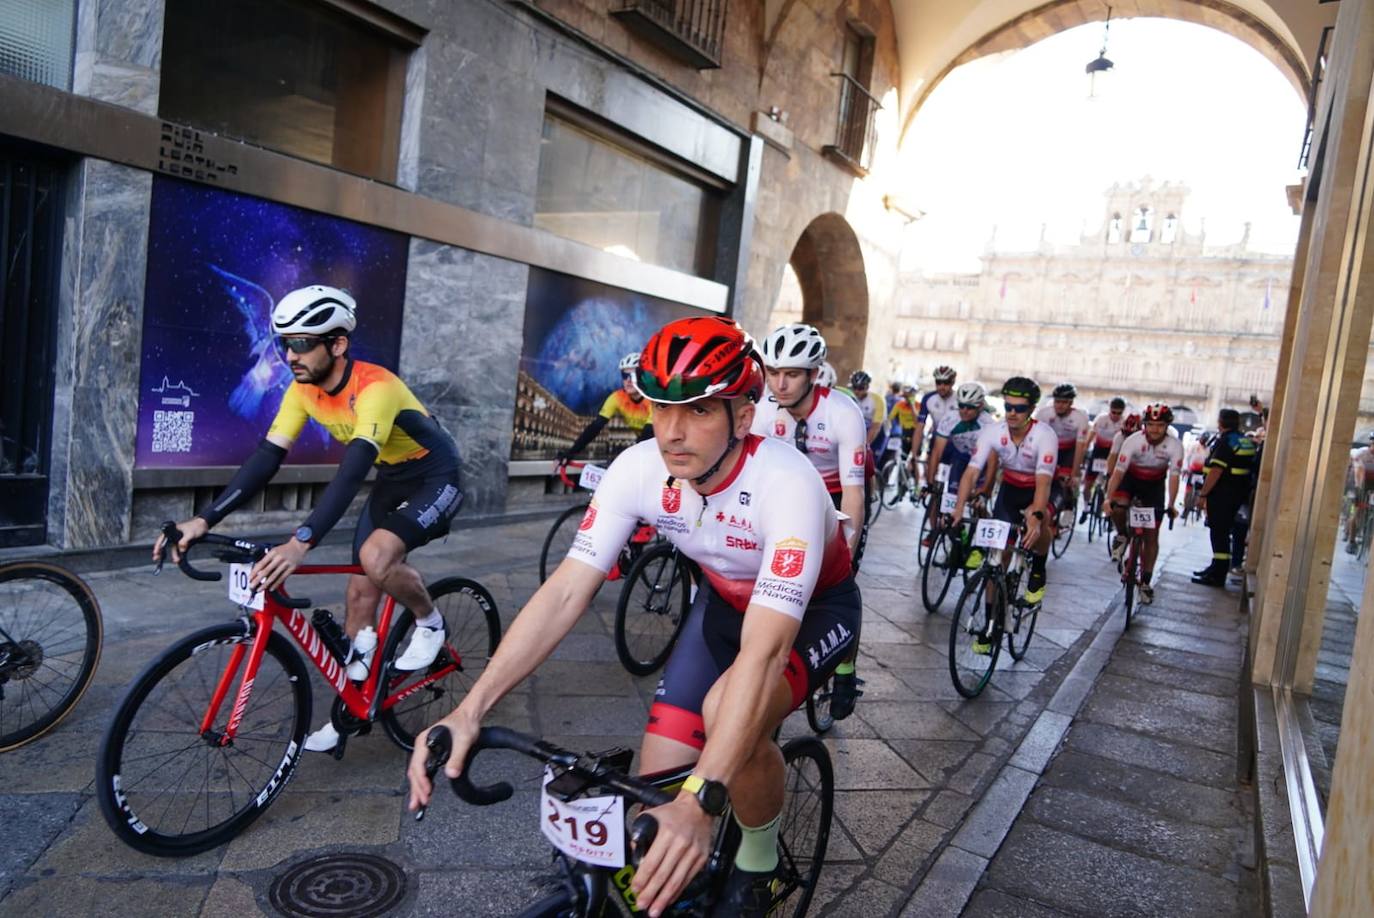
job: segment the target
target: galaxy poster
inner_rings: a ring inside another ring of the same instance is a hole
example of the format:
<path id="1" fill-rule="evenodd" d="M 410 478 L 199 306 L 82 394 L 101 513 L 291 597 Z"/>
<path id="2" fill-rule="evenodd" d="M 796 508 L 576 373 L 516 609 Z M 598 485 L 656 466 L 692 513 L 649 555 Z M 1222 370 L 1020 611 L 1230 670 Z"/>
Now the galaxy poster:
<path id="1" fill-rule="evenodd" d="M 350 345 L 354 357 L 396 370 L 399 355 L 409 238 L 402 234 L 245 195 L 155 175 L 152 194 L 143 335 L 136 465 L 145 468 L 175 468 L 240 465 L 266 433 L 291 376 L 270 329 L 270 313 L 277 299 L 293 289 L 317 283 L 348 289 L 358 302 L 358 324 Z M 336 463 L 343 450 L 312 420 L 287 457 L 288 464 Z"/>
<path id="2" fill-rule="evenodd" d="M 686 316 L 710 314 L 700 309 L 559 273 L 531 267 L 529 275 L 512 453 L 512 460 L 550 460 L 569 446 L 599 411 L 607 397 L 622 385 L 618 365 L 624 354 L 641 350 L 653 332 L 669 321 Z M 582 457 L 602 460 L 635 440 L 634 435 L 617 422 L 612 422 Z"/>

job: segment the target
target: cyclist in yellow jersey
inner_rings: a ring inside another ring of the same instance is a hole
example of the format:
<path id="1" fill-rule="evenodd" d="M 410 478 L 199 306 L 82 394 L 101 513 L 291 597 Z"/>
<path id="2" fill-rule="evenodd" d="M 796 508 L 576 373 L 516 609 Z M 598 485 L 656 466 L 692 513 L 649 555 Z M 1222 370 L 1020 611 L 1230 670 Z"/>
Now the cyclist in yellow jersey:
<path id="1" fill-rule="evenodd" d="M 623 386 L 611 393 L 603 403 L 597 417 L 592 420 L 569 448 L 558 454 L 557 461 L 559 465 L 565 464 L 589 445 L 604 428 L 609 421 L 619 415 L 637 436 L 637 442 L 653 437 L 652 418 L 652 405 L 634 386 L 633 373 L 637 369 L 640 355 L 636 352 L 625 355 L 619 365 Z"/>
<path id="2" fill-rule="evenodd" d="M 410 641 L 393 665 L 400 670 L 421 670 L 434 661 L 445 640 L 443 617 L 435 610 L 420 573 L 406 562 L 408 552 L 446 533 L 462 499 L 459 456 L 455 442 L 398 377 L 383 367 L 355 360 L 349 352 L 357 307 L 351 295 L 337 288 L 315 285 L 287 293 L 273 310 L 272 322 L 294 379 L 263 442 L 209 507 L 178 526 L 183 539 L 171 549 L 174 558 L 264 487 L 275 474 L 309 418 L 318 421 L 335 439 L 348 444 L 336 475 L 293 538 L 269 551 L 251 570 L 251 583 L 263 589 L 276 588 L 301 564 L 305 556 L 344 515 L 374 464 L 378 473 L 354 533 L 353 556 L 365 574 L 349 577 L 345 631 L 354 643 L 345 662 L 350 679 L 364 679 L 376 645 L 375 616 L 383 591 L 414 612 L 416 625 Z M 340 738 L 329 723 L 306 739 L 306 750 L 330 751 Z M 159 536 L 152 553 L 159 560 L 166 541 Z"/>

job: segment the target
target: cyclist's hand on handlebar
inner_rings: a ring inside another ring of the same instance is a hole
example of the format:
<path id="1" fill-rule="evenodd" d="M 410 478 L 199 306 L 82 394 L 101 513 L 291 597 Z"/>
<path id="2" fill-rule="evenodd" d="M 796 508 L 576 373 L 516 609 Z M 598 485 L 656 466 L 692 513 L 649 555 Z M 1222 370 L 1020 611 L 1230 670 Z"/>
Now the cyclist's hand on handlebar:
<path id="1" fill-rule="evenodd" d="M 279 588 L 301 563 L 310 548 L 308 544 L 293 538 L 286 543 L 273 547 L 254 565 L 250 575 L 250 583 L 253 587 L 266 590 L 274 590 Z"/>
<path id="2" fill-rule="evenodd" d="M 443 725 L 449 730 L 452 740 L 452 752 L 444 766 L 444 775 L 450 779 L 459 777 L 470 748 L 476 742 L 479 731 L 478 721 L 468 716 L 459 707 L 433 726 Z M 426 741 L 431 727 L 417 735 L 414 748 L 407 769 L 407 776 L 410 787 L 408 810 L 416 811 L 429 805 L 433 792 L 433 783 L 426 769 L 428 754 Z"/>
<path id="3" fill-rule="evenodd" d="M 181 540 L 171 547 L 171 556 L 174 563 L 179 562 L 182 556 L 188 549 L 190 544 L 206 535 L 211 527 L 203 518 L 197 516 L 177 524 L 177 528 L 182 534 Z M 159 533 L 152 549 L 152 560 L 160 563 L 167 547 L 167 540 L 164 534 Z"/>
<path id="4" fill-rule="evenodd" d="M 692 878 L 704 868 L 711 849 L 712 820 L 702 809 L 694 796 L 680 793 L 671 803 L 647 810 L 658 821 L 658 829 L 652 845 L 638 866 L 632 884 L 639 907 L 645 909 L 654 918 L 662 914 L 675 902 Z"/>

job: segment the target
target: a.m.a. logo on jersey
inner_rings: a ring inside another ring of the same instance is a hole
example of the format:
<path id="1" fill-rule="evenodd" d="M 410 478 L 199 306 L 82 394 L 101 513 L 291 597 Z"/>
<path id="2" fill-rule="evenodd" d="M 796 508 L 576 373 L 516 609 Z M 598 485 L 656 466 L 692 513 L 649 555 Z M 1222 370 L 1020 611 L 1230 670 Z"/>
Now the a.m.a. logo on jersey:
<path id="1" fill-rule="evenodd" d="M 661 499 L 661 505 L 665 513 L 671 514 L 676 513 L 680 510 L 681 504 L 681 492 L 680 485 L 675 483 L 674 485 L 665 486 L 662 490 Z"/>
<path id="2" fill-rule="evenodd" d="M 794 578 L 800 574 L 804 566 L 808 542 L 791 536 L 776 543 L 770 567 L 773 574 L 779 577 L 788 578 Z"/>

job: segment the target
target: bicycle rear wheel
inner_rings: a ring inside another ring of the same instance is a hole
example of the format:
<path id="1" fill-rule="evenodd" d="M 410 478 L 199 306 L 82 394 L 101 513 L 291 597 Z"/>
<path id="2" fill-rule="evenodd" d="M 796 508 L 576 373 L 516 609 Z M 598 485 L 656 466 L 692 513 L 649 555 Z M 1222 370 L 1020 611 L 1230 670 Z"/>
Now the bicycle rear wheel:
<path id="1" fill-rule="evenodd" d="M 389 697 L 414 685 L 423 685 L 417 691 L 380 712 L 379 718 L 388 735 L 403 749 L 413 749 L 415 736 L 451 711 L 466 694 L 484 670 L 501 637 L 500 618 L 494 599 L 480 583 L 463 577 L 448 577 L 428 586 L 428 592 L 444 621 L 445 645 L 427 669 L 410 672 L 396 671 L 391 666 L 413 629 L 415 615 L 408 609 L 401 609 L 394 618 L 381 659 L 384 666 L 385 694 Z M 431 675 L 442 672 L 455 662 L 457 668 L 429 682 Z"/>
<path id="2" fill-rule="evenodd" d="M 628 672 L 637 676 L 648 675 L 659 669 L 669 656 L 685 621 L 690 605 L 690 576 L 687 562 L 671 544 L 663 543 L 646 549 L 631 567 L 622 586 L 617 606 L 614 634 L 617 654 Z"/>
<path id="3" fill-rule="evenodd" d="M 1023 597 L 1018 596 L 1010 608 L 1011 616 L 1010 629 L 1005 631 L 1007 648 L 1013 660 L 1019 661 L 1024 658 L 1033 634 L 1040 607 L 1039 603 L 1027 606 Z M 1018 576 L 1015 583 L 1009 584 L 1008 590 L 1014 595 L 1020 592 L 1020 577 Z"/>
<path id="4" fill-rule="evenodd" d="M 908 485 L 905 476 L 903 468 L 897 459 L 893 459 L 884 464 L 880 473 L 881 493 L 881 498 L 884 505 L 889 508 L 894 508 L 906 495 Z"/>
<path id="5" fill-rule="evenodd" d="M 959 551 L 957 530 L 942 529 L 936 536 L 921 576 L 922 584 L 922 602 L 928 613 L 936 613 L 947 594 L 952 582 L 963 563 L 963 552 Z"/>
<path id="6" fill-rule="evenodd" d="M 85 582 L 59 567 L 42 563 L 24 562 L 0 566 L 0 753 L 33 741 L 53 728 L 77 705 L 91 683 L 101 652 L 104 633 L 98 603 Z"/>
<path id="7" fill-rule="evenodd" d="M 782 749 L 786 765 L 784 802 L 779 829 L 779 875 L 781 886 L 774 900 L 775 913 L 800 918 L 806 914 L 815 892 L 823 865 L 833 818 L 834 794 L 834 774 L 829 754 L 824 744 L 815 737 L 798 737 L 787 742 Z"/>
<path id="8" fill-rule="evenodd" d="M 539 566 L 541 584 L 552 573 L 567 555 L 589 503 L 576 504 L 562 512 L 555 520 L 546 536 L 541 550 Z"/>
<path id="9" fill-rule="evenodd" d="M 1061 558 L 1066 551 L 1074 536 L 1076 519 L 1067 526 L 1059 526 L 1051 545 L 1051 552 L 1056 559 Z"/>
<path id="10" fill-rule="evenodd" d="M 938 524 L 938 503 L 932 494 L 925 508 L 918 534 L 917 553 L 918 565 L 923 568 L 928 565 L 935 539 L 939 534 L 941 528 Z"/>
<path id="11" fill-rule="evenodd" d="M 806 716 L 809 724 L 814 732 L 821 735 L 827 732 L 834 726 L 834 719 L 830 712 L 830 700 L 833 684 L 833 675 L 806 698 Z"/>
<path id="12" fill-rule="evenodd" d="M 301 657 L 282 634 L 271 633 L 235 738 L 222 746 L 219 732 L 234 713 L 235 699 L 255 630 L 242 622 L 219 624 L 194 633 L 170 647 L 141 674 L 119 706 L 102 741 L 97 762 L 96 795 L 106 821 L 119 839 L 139 851 L 160 856 L 187 856 L 205 851 L 231 840 L 267 809 L 291 778 L 300 758 L 312 708 L 309 676 Z M 238 668 L 211 730 L 202 735 L 200 725 L 222 673 L 238 658 Z"/>
<path id="13" fill-rule="evenodd" d="M 1005 601 L 1000 587 L 987 570 L 979 570 L 969 581 L 962 592 L 951 621 L 948 660 L 955 689 L 966 698 L 976 697 L 985 688 L 995 667 L 1001 646 L 1001 624 Z"/>
<path id="14" fill-rule="evenodd" d="M 1129 630 L 1132 621 L 1136 595 L 1138 556 L 1140 549 L 1138 538 L 1133 536 L 1129 544 L 1123 565 L 1124 609 L 1125 615 L 1125 622 L 1124 629 Z"/>

